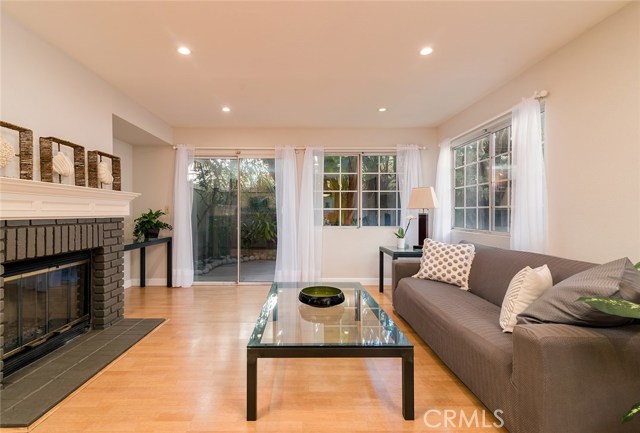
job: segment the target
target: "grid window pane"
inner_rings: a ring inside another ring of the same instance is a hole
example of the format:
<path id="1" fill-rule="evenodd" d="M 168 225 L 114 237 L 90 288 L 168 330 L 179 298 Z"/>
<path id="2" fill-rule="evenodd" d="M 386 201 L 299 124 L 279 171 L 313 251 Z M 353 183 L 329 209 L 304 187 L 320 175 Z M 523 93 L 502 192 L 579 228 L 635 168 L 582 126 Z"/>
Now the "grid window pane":
<path id="1" fill-rule="evenodd" d="M 324 192 L 323 195 L 323 207 L 326 208 L 338 208 L 339 206 L 339 193 L 337 192 Z"/>
<path id="2" fill-rule="evenodd" d="M 487 208 L 479 208 L 478 211 L 478 229 L 488 231 L 490 227 L 490 210 L 487 206 Z"/>
<path id="3" fill-rule="evenodd" d="M 362 172 L 365 173 L 369 173 L 373 172 L 374 173 L 378 172 L 378 165 L 379 157 L 377 156 L 366 155 L 362 157 Z"/>
<path id="4" fill-rule="evenodd" d="M 395 173 L 397 172 L 396 167 L 396 156 L 386 155 L 382 156 L 380 156 L 380 172 L 385 173 Z"/>
<path id="5" fill-rule="evenodd" d="M 357 190 L 357 175 L 355 174 L 345 174 L 341 175 L 341 184 L 340 186 L 341 190 Z"/>
<path id="6" fill-rule="evenodd" d="M 479 163 L 478 183 L 485 183 L 489 182 L 491 173 L 491 163 L 488 159 Z"/>
<path id="7" fill-rule="evenodd" d="M 458 148 L 454 150 L 454 156 L 455 168 L 460 167 L 464 165 L 465 161 L 464 154 L 465 156 L 465 151 L 464 147 L 462 148 Z"/>
<path id="8" fill-rule="evenodd" d="M 510 213 L 509 209 L 502 208 L 500 209 L 495 209 L 494 218 L 494 230 L 500 232 L 509 232 L 509 223 Z"/>
<path id="9" fill-rule="evenodd" d="M 486 184 L 485 185 L 481 185 L 479 186 L 478 195 L 478 206 L 484 207 L 484 206 L 488 207 L 490 204 L 490 191 L 489 186 L 490 185 Z"/>
<path id="10" fill-rule="evenodd" d="M 357 209 L 343 209 L 341 212 L 341 225 L 344 226 L 356 226 L 357 224 Z"/>
<path id="11" fill-rule="evenodd" d="M 488 137 L 485 137 L 480 140 L 480 145 L 478 151 L 478 160 L 484 160 L 489 158 L 490 156 L 490 141 Z"/>
<path id="12" fill-rule="evenodd" d="M 507 127 L 496 132 L 495 135 L 495 154 L 497 155 L 506 153 L 510 152 L 511 132 L 511 128 Z"/>
<path id="13" fill-rule="evenodd" d="M 324 190 L 327 191 L 338 191 L 340 188 L 339 179 L 339 175 L 328 174 L 324 174 Z"/>
<path id="14" fill-rule="evenodd" d="M 357 173 L 357 165 L 358 159 L 357 161 L 358 156 L 342 156 L 341 159 L 341 171 L 344 173 Z"/>
<path id="15" fill-rule="evenodd" d="M 495 201 L 494 199 L 495 206 L 506 207 L 504 206 L 509 206 L 509 198 L 510 190 L 508 182 L 500 182 L 495 184 Z"/>
<path id="16" fill-rule="evenodd" d="M 459 168 L 455 170 L 455 187 L 459 187 L 464 186 L 464 178 L 465 180 L 464 173 L 464 168 Z"/>
<path id="17" fill-rule="evenodd" d="M 339 211 L 334 209 L 332 210 L 325 210 L 323 214 L 324 224 L 326 226 L 338 226 L 339 224 Z"/>
<path id="18" fill-rule="evenodd" d="M 396 226 L 398 219 L 397 220 L 398 211 L 394 210 L 386 209 L 380 209 L 380 226 Z"/>
<path id="19" fill-rule="evenodd" d="M 469 187 L 465 188 L 465 206 L 468 207 L 473 207 L 477 206 L 477 188 L 478 187 L 474 186 L 473 187 Z"/>
<path id="20" fill-rule="evenodd" d="M 340 207 L 343 208 L 355 208 L 358 206 L 357 199 L 357 192 L 342 192 L 341 195 L 341 202 Z"/>
<path id="21" fill-rule="evenodd" d="M 396 183 L 396 175 L 394 174 L 381 174 L 380 177 L 380 189 L 383 190 L 397 190 Z"/>
<path id="22" fill-rule="evenodd" d="M 324 169 L 325 173 L 337 173 L 339 172 L 340 162 L 340 156 L 325 156 L 324 161 Z"/>
<path id="23" fill-rule="evenodd" d="M 454 224 L 455 227 L 464 227 L 464 209 L 455 209 Z"/>
<path id="24" fill-rule="evenodd" d="M 474 162 L 477 161 L 477 142 L 473 142 L 465 146 L 465 152 L 466 164 L 469 164 Z"/>
<path id="25" fill-rule="evenodd" d="M 365 208 L 378 208 L 378 192 L 363 192 L 362 197 L 362 207 Z M 363 213 L 363 217 L 364 219 L 364 215 Z"/>
<path id="26" fill-rule="evenodd" d="M 362 179 L 362 189 L 366 191 L 373 191 L 378 190 L 378 174 L 363 174 Z"/>
<path id="27" fill-rule="evenodd" d="M 468 165 L 465 170 L 465 177 L 466 175 L 465 184 L 467 185 L 476 184 L 478 180 L 477 173 L 477 165 L 475 162 L 474 164 Z"/>
<path id="28" fill-rule="evenodd" d="M 362 219 L 362 225 L 365 226 L 377 226 L 379 225 L 378 220 L 378 210 L 370 209 L 363 209 L 362 214 L 363 214 Z"/>
<path id="29" fill-rule="evenodd" d="M 398 194 L 394 192 L 381 192 L 380 195 L 380 207 L 385 208 L 397 208 L 397 196 Z"/>
<path id="30" fill-rule="evenodd" d="M 464 189 L 462 188 L 459 188 L 455 189 L 455 207 L 464 207 Z"/>
<path id="31" fill-rule="evenodd" d="M 477 209 L 466 209 L 465 212 L 465 228 L 470 229 L 477 229 Z"/>

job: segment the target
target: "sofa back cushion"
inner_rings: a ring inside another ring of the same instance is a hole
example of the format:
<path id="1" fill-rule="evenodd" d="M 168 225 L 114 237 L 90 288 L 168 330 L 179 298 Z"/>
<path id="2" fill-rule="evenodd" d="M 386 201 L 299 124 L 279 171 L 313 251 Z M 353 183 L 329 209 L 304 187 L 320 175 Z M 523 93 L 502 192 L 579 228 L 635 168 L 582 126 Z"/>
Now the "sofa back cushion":
<path id="1" fill-rule="evenodd" d="M 595 266 L 595 264 L 528 252 L 509 250 L 474 243 L 475 247 L 475 254 L 472 264 L 469 279 L 470 292 L 496 305 L 501 306 L 510 282 L 515 275 L 522 269 L 527 266 L 534 268 L 547 265 L 551 273 L 553 285 L 575 274 Z"/>

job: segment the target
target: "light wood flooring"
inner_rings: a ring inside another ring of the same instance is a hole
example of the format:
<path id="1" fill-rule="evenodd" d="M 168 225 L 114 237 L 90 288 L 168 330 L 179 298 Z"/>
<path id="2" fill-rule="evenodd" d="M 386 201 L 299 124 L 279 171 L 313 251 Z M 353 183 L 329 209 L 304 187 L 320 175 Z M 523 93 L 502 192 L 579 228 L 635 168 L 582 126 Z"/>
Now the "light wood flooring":
<path id="1" fill-rule="evenodd" d="M 28 429 L 37 433 L 131 432 L 190 432 L 398 432 L 407 431 L 430 432 L 489 432 L 506 431 L 488 426 L 494 421 L 485 408 L 393 311 L 389 293 L 379 294 L 376 287 L 367 287 L 369 291 L 398 324 L 415 346 L 415 421 L 405 421 L 401 414 L 401 361 L 397 359 L 260 359 L 258 366 L 258 421 L 246 422 L 246 346 L 269 286 L 199 286 L 187 289 L 154 287 L 127 289 L 125 298 L 126 316 L 138 318 L 167 318 L 166 322 Z M 440 428 L 427 427 L 422 416 L 430 409 L 464 411 L 469 418 L 476 409 L 481 421 L 483 409 L 487 412 L 486 425 L 475 427 L 444 427 L 444 418 L 433 411 L 428 419 L 431 425 L 441 424 Z M 2 429 L 8 431 L 28 431 L 24 429 Z"/>

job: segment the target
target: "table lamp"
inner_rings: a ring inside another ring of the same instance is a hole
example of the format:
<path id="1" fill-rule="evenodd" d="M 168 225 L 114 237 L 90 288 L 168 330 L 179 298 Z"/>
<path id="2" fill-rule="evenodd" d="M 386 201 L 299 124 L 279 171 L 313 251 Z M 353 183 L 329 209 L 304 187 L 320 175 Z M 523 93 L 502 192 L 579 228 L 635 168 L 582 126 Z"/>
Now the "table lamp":
<path id="1" fill-rule="evenodd" d="M 422 248 L 424 243 L 425 238 L 428 238 L 428 210 L 430 209 L 437 208 L 439 204 L 433 187 L 416 187 L 412 189 L 407 208 L 410 209 L 420 209 L 423 211 L 418 214 L 418 240 L 419 244 L 414 247 L 416 248 Z"/>

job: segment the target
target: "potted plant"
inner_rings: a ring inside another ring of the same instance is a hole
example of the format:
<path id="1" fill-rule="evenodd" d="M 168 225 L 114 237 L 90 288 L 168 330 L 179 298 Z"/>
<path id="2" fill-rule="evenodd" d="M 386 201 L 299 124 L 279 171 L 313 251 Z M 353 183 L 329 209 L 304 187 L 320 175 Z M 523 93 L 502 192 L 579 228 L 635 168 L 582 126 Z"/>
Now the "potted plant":
<path id="1" fill-rule="evenodd" d="M 167 229 L 172 230 L 172 226 L 160 220 L 160 217 L 166 213 L 161 210 L 152 211 L 150 208 L 149 211 L 140 215 L 139 217 L 134 220 L 135 224 L 133 234 L 136 240 L 144 239 L 145 240 L 153 239 L 157 238 L 161 229 Z"/>
<path id="2" fill-rule="evenodd" d="M 587 303 L 597 310 L 608 314 L 635 319 L 640 319 L 640 304 L 632 302 L 619 298 L 595 297 L 582 297 L 578 299 L 578 301 Z M 623 416 L 622 421 L 627 422 L 629 421 L 640 412 L 640 402 L 636 402 Z M 633 266 L 640 272 L 640 262 Z"/>
<path id="3" fill-rule="evenodd" d="M 408 221 L 406 228 L 399 227 L 397 231 L 393 234 L 397 237 L 397 246 L 400 250 L 405 248 L 405 241 L 406 234 L 412 220 L 416 219 L 416 217 L 412 215 L 410 215 L 406 218 Z"/>

